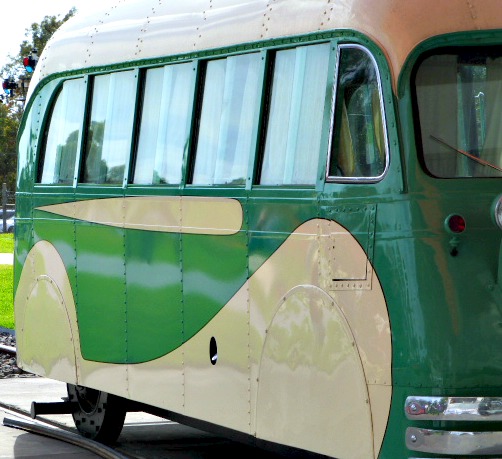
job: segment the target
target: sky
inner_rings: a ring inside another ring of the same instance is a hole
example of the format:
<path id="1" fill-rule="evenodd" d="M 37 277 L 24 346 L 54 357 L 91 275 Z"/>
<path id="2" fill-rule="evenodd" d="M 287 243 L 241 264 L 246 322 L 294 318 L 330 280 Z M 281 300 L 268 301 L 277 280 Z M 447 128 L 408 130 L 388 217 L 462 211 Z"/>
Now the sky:
<path id="1" fill-rule="evenodd" d="M 23 40 L 28 39 L 25 35 L 26 29 L 30 28 L 32 23 L 40 23 L 45 16 L 60 16 L 61 19 L 74 6 L 80 14 L 100 6 L 117 3 L 113 0 L 50 0 L 46 1 L 40 0 L 23 0 L 20 7 L 14 6 L 5 11 L 0 26 L 0 69 L 8 62 L 8 55 L 16 56 L 19 52 L 19 47 Z"/>

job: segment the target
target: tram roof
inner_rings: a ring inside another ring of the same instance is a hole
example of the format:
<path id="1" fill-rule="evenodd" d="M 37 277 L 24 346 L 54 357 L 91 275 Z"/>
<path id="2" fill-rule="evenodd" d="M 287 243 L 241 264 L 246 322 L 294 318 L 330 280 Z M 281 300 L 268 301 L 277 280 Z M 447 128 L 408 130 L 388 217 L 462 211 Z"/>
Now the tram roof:
<path id="1" fill-rule="evenodd" d="M 499 0 L 301 0 L 117 0 L 115 5 L 86 16 L 78 14 L 64 24 L 47 45 L 37 67 L 33 82 L 51 74 L 65 71 L 164 56 L 181 54 L 251 42 L 336 29 L 352 29 L 362 32 L 381 46 L 390 62 L 395 87 L 400 70 L 407 56 L 416 45 L 431 36 L 458 31 L 502 28 L 502 17 Z"/>

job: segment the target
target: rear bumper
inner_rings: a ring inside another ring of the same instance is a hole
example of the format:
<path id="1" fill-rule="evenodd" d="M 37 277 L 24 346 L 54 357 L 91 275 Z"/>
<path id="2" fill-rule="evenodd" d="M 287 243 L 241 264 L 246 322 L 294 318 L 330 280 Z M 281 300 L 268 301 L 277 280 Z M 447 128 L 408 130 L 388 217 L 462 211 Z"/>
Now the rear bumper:
<path id="1" fill-rule="evenodd" d="M 406 445 L 409 450 L 429 453 L 449 455 L 466 455 L 487 456 L 495 454 L 502 454 L 502 431 L 490 430 L 490 423 L 497 421 L 502 421 L 502 397 L 407 397 L 405 404 L 405 414 L 409 420 L 418 421 L 439 421 L 452 422 L 467 421 L 471 422 L 478 421 L 484 423 L 479 431 L 439 430 L 416 427 L 409 427 L 406 431 Z"/>

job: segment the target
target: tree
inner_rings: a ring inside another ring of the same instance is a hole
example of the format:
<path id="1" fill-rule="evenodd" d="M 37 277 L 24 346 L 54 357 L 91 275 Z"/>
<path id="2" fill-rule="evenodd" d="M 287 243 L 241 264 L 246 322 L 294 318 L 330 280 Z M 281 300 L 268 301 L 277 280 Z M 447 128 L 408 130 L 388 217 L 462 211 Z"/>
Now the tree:
<path id="1" fill-rule="evenodd" d="M 0 104 L 0 186 L 3 182 L 7 184 L 7 189 L 11 191 L 15 190 L 16 179 L 17 155 L 16 147 L 17 133 L 19 127 L 22 111 L 10 106 L 11 104 Z"/>
<path id="2" fill-rule="evenodd" d="M 18 97 L 17 89 L 14 89 L 12 98 L 5 94 L 0 101 L 0 185 L 6 182 L 8 190 L 14 191 L 16 182 L 17 158 L 16 144 L 17 140 L 17 134 L 24 109 L 23 100 Z M 29 80 L 31 76 L 24 70 L 23 59 L 31 54 L 34 49 L 41 54 L 47 43 L 57 29 L 77 12 L 73 6 L 63 18 L 59 16 L 45 16 L 40 23 L 34 23 L 26 30 L 25 35 L 28 39 L 23 41 L 20 46 L 20 53 L 14 57 L 10 57 L 10 61 L 0 70 L 4 78 L 12 78 L 18 82 L 23 79 Z"/>
<path id="3" fill-rule="evenodd" d="M 20 51 L 18 55 L 14 57 L 10 56 L 10 61 L 1 70 L 4 77 L 11 76 L 19 78 L 25 71 L 23 64 L 23 59 L 31 54 L 33 49 L 37 50 L 39 56 L 49 40 L 59 27 L 69 19 L 74 16 L 76 12 L 76 8 L 72 7 L 66 15 L 62 18 L 59 16 L 45 16 L 40 23 L 32 23 L 30 27 L 25 30 L 25 35 L 28 39 L 23 41 L 20 45 Z"/>

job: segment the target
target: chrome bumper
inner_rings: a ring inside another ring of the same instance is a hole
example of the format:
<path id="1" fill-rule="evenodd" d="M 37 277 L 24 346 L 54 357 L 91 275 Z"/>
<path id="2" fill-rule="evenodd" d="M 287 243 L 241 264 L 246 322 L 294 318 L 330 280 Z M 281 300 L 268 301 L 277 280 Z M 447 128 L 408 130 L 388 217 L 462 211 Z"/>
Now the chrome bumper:
<path id="1" fill-rule="evenodd" d="M 490 455 L 502 453 L 502 432 L 473 432 L 451 431 L 445 431 L 425 429 L 411 427 L 406 430 L 406 444 L 409 450 L 431 453 L 457 455 Z"/>
<path id="2" fill-rule="evenodd" d="M 405 405 L 405 414 L 409 420 L 418 421 L 430 420 L 437 421 L 471 421 L 490 422 L 502 420 L 502 398 L 496 397 L 407 397 Z M 460 431 L 434 430 L 415 427 L 409 427 L 406 431 L 406 447 L 411 450 L 429 453 L 455 455 L 474 455 L 481 456 L 497 454 L 502 454 L 502 431 Z"/>

